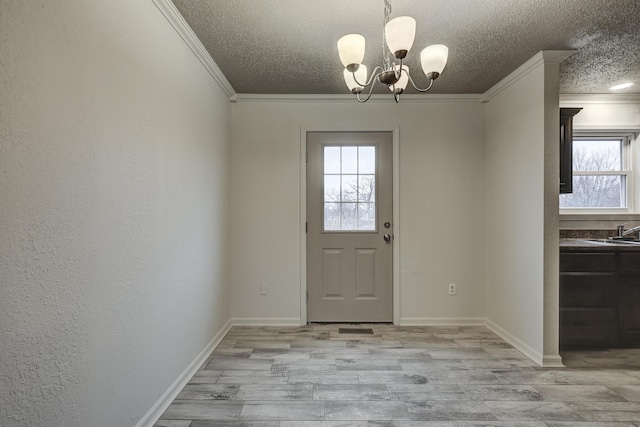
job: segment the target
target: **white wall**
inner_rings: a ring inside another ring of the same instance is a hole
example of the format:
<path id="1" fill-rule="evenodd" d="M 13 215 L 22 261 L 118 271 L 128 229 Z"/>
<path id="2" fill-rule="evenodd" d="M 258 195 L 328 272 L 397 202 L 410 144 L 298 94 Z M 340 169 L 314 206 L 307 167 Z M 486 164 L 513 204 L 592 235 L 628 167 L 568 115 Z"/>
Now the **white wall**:
<path id="1" fill-rule="evenodd" d="M 574 129 L 579 131 L 602 130 L 629 130 L 636 131 L 640 130 L 640 96 L 636 94 L 629 94 L 625 95 L 619 94 L 569 94 L 560 96 L 560 107 L 579 107 L 583 109 L 574 117 Z"/>
<path id="2" fill-rule="evenodd" d="M 97 2 L 32 0 L 3 2 L 0 17 L 0 266 L 0 426 L 134 426 L 230 319 L 227 273 L 227 232 L 229 103 L 216 84 L 151 2 L 122 0 Z"/>
<path id="3" fill-rule="evenodd" d="M 504 80 L 486 106 L 486 235 L 486 315 L 488 325 L 510 341 L 536 362 L 559 363 L 557 344 L 558 234 L 558 137 L 559 133 L 558 104 L 558 62 L 546 62 L 542 52 Z"/>
<path id="4" fill-rule="evenodd" d="M 400 319 L 403 324 L 467 321 L 481 321 L 484 316 L 484 122 L 483 105 L 476 100 L 455 101 L 439 99 L 424 103 L 404 101 L 399 104 L 375 102 L 361 105 L 356 102 L 271 102 L 243 101 L 232 105 L 231 190 L 231 254 L 232 316 L 235 322 L 262 324 L 300 324 L 301 230 L 300 212 L 301 194 L 301 127 L 310 130 L 374 130 L 399 128 L 400 172 L 400 219 L 399 240 L 401 259 Z M 447 283 L 458 284 L 458 294 L 452 297 L 447 294 Z M 269 283 L 269 295 L 259 296 L 260 282 Z"/>

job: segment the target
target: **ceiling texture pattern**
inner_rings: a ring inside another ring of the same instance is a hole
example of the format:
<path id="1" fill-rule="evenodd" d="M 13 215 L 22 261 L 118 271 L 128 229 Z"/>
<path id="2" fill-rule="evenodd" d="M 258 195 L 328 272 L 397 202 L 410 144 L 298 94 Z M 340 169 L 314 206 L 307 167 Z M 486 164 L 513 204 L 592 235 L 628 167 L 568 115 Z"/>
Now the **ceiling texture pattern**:
<path id="1" fill-rule="evenodd" d="M 449 61 L 441 77 L 437 79 L 431 92 L 443 94 L 476 94 L 485 92 L 541 50 L 576 50 L 575 54 L 561 64 L 561 93 L 610 93 L 609 86 L 626 81 L 636 82 L 623 93 L 640 93 L 640 0 L 392 0 L 391 18 L 408 14 L 417 20 L 416 40 L 405 62 L 418 86 L 424 87 L 429 84 L 420 67 L 419 54 L 425 46 L 442 43 L 449 47 Z M 382 63 L 383 0 L 173 0 L 173 2 L 237 93 L 258 94 L 349 94 L 342 75 L 343 69 L 337 51 L 337 40 L 347 33 L 361 33 L 366 39 L 365 65 L 371 70 Z M 383 93 L 389 90 L 380 85 L 374 92 Z M 406 93 L 416 93 L 411 87 Z"/>

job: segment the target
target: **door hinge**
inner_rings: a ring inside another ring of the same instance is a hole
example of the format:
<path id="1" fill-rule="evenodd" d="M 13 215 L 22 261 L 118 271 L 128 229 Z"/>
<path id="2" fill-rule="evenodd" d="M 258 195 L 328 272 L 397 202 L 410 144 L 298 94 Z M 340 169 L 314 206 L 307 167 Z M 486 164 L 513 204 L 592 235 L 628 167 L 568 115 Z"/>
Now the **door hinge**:
<path id="1" fill-rule="evenodd" d="M 308 233 L 308 222 L 305 222 L 305 233 Z"/>
<path id="2" fill-rule="evenodd" d="M 309 297 L 308 294 L 308 290 L 306 293 L 306 303 L 308 304 Z"/>
<path id="3" fill-rule="evenodd" d="M 309 162 L 308 161 L 308 151 L 305 151 L 305 163 Z"/>

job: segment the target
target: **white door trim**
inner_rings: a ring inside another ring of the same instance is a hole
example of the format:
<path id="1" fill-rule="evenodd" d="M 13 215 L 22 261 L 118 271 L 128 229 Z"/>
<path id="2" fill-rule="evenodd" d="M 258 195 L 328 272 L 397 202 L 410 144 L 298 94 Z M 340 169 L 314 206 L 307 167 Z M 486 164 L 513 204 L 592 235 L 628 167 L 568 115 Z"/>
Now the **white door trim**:
<path id="1" fill-rule="evenodd" d="M 393 146 L 393 219 L 394 223 L 393 266 L 393 325 L 399 325 L 401 309 L 400 301 L 400 202 L 399 127 L 391 128 L 386 127 L 378 128 L 332 128 L 328 127 L 318 128 L 310 128 L 300 127 L 300 134 L 300 315 L 301 325 L 306 325 L 307 321 L 307 264 L 306 201 L 306 136 L 307 132 L 392 132 Z"/>

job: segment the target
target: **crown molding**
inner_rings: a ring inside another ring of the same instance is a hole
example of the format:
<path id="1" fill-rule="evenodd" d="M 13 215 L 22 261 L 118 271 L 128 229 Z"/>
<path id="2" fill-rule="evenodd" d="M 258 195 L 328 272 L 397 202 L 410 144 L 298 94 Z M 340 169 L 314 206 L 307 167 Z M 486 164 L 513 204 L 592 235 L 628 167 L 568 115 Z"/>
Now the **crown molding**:
<path id="1" fill-rule="evenodd" d="M 640 128 L 640 122 L 630 122 L 628 123 L 618 123 L 614 124 L 608 123 L 593 123 L 586 125 L 579 125 L 581 124 L 574 125 L 574 132 L 615 132 L 613 131 L 636 133 Z"/>
<path id="2" fill-rule="evenodd" d="M 233 97 L 237 94 L 232 86 L 206 50 L 198 38 L 190 27 L 186 22 L 171 0 L 152 0 L 155 5 L 179 35 L 216 82 L 229 99 Z"/>
<path id="3" fill-rule="evenodd" d="M 266 102 L 317 103 L 344 103 L 357 104 L 357 101 L 353 95 L 345 94 L 312 94 L 308 95 L 302 94 L 243 94 L 237 94 L 230 98 L 230 101 L 234 103 L 253 102 Z M 481 94 L 428 94 L 424 95 L 416 94 L 401 95 L 400 104 L 407 103 L 455 102 L 480 102 Z M 377 94 L 373 94 L 368 103 L 386 103 L 395 104 L 393 97 L 389 95 Z"/>
<path id="4" fill-rule="evenodd" d="M 480 102 L 485 103 L 489 101 L 501 92 L 509 87 L 520 79 L 525 76 L 538 67 L 546 63 L 559 63 L 566 59 L 575 53 L 575 50 L 544 50 L 539 52 L 526 62 L 484 93 L 481 98 Z"/>
<path id="5" fill-rule="evenodd" d="M 542 54 L 545 63 L 560 63 L 562 62 L 574 54 L 577 50 L 543 50 L 538 54 Z"/>
<path id="6" fill-rule="evenodd" d="M 567 104 L 578 104 L 582 105 L 587 104 L 636 104 L 640 103 L 640 93 L 612 93 L 608 94 L 560 94 L 560 102 L 561 106 L 565 106 Z"/>

